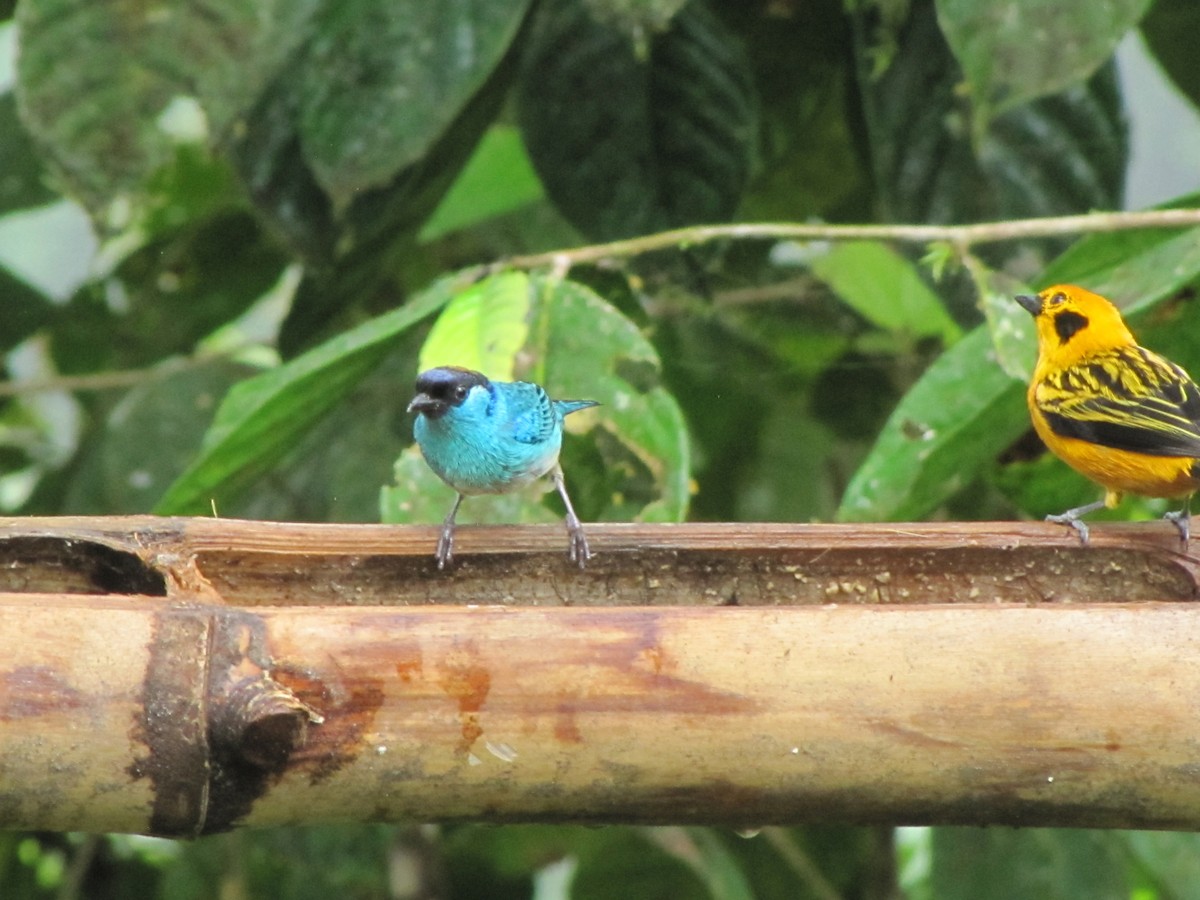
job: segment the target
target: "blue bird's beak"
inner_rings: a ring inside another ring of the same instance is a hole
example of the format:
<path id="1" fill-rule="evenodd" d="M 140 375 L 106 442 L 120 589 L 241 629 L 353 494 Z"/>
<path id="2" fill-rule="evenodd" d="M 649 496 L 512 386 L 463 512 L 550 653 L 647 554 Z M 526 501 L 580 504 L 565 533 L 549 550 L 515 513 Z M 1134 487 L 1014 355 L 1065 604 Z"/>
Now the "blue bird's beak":
<path id="1" fill-rule="evenodd" d="M 410 403 L 407 408 L 407 413 L 436 413 L 444 404 L 440 401 L 423 393 L 418 393 Z"/>
<path id="2" fill-rule="evenodd" d="M 446 412 L 446 402 L 426 394 L 417 394 L 408 405 L 408 413 L 420 413 L 426 415 L 431 419 L 437 419 Z"/>

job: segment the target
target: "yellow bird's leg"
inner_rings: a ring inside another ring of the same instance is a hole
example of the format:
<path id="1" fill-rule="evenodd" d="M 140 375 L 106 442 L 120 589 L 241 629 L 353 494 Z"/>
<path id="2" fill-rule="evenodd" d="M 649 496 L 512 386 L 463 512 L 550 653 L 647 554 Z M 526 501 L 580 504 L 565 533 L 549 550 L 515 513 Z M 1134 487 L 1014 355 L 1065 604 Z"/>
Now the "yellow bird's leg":
<path id="1" fill-rule="evenodd" d="M 1176 511 L 1170 511 L 1164 514 L 1163 518 L 1174 523 L 1180 533 L 1183 551 L 1187 552 L 1190 535 L 1190 508 L 1192 495 L 1188 495 L 1184 502 L 1183 509 Z"/>
<path id="2" fill-rule="evenodd" d="M 1077 532 L 1083 545 L 1087 545 L 1089 541 L 1089 530 L 1087 525 L 1082 521 L 1081 517 L 1102 508 L 1111 508 L 1120 502 L 1121 496 L 1120 492 L 1107 491 L 1104 499 L 1068 510 L 1062 514 L 1046 516 L 1045 521 L 1068 525 Z"/>

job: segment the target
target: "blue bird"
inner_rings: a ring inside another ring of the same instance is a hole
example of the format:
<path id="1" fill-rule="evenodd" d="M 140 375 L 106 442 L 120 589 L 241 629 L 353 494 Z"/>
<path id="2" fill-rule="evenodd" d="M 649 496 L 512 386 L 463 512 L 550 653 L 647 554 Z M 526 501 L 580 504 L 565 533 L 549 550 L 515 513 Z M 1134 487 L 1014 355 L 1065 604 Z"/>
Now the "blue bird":
<path id="1" fill-rule="evenodd" d="M 440 570 L 452 560 L 455 516 L 465 495 L 508 493 L 549 474 L 566 507 L 566 525 L 569 537 L 568 558 L 583 568 L 590 553 L 584 533 L 568 495 L 558 460 L 565 415 L 600 404 L 592 400 L 572 401 L 552 400 L 540 385 L 524 382 L 493 382 L 477 371 L 447 365 L 420 373 L 408 411 L 417 413 L 413 434 L 429 467 L 459 494 L 444 522 L 435 555 Z"/>

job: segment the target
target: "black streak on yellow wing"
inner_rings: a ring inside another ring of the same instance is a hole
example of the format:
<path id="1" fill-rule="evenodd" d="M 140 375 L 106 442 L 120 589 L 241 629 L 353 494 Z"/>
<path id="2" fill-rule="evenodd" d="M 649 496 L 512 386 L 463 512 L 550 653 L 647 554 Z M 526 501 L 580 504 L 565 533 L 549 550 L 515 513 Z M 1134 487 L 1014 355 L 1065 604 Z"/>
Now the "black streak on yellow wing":
<path id="1" fill-rule="evenodd" d="M 1200 390 L 1181 368 L 1138 346 L 1118 350 L 1070 369 L 1047 383 L 1037 396 L 1038 407 L 1056 434 L 1126 451 L 1173 457 L 1200 457 Z"/>

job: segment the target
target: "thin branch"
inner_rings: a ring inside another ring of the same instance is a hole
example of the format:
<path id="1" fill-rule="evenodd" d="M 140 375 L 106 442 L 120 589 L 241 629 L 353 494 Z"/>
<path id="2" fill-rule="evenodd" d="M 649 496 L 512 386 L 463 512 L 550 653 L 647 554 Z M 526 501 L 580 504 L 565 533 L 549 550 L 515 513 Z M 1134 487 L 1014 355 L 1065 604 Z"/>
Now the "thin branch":
<path id="1" fill-rule="evenodd" d="M 633 256 L 674 247 L 684 247 L 731 239 L 817 240 L 834 241 L 857 240 L 882 240 L 921 244 L 937 242 L 951 243 L 961 252 L 972 246 L 1033 238 L 1145 229 L 1200 227 L 1200 209 L 1164 209 L 1132 212 L 1110 212 L 956 225 L 874 224 L 854 225 L 755 223 L 692 226 L 621 240 L 541 253 L 514 256 L 498 264 L 497 268 L 529 269 L 571 266 Z"/>
<path id="2" fill-rule="evenodd" d="M 107 371 L 75 375 L 57 375 L 40 378 L 0 382 L 0 397 L 18 396 L 55 391 L 80 392 L 95 392 L 128 388 L 185 370 L 200 368 L 235 357 L 249 345 L 240 345 L 225 352 L 200 356 L 170 359 L 145 368 Z"/>

